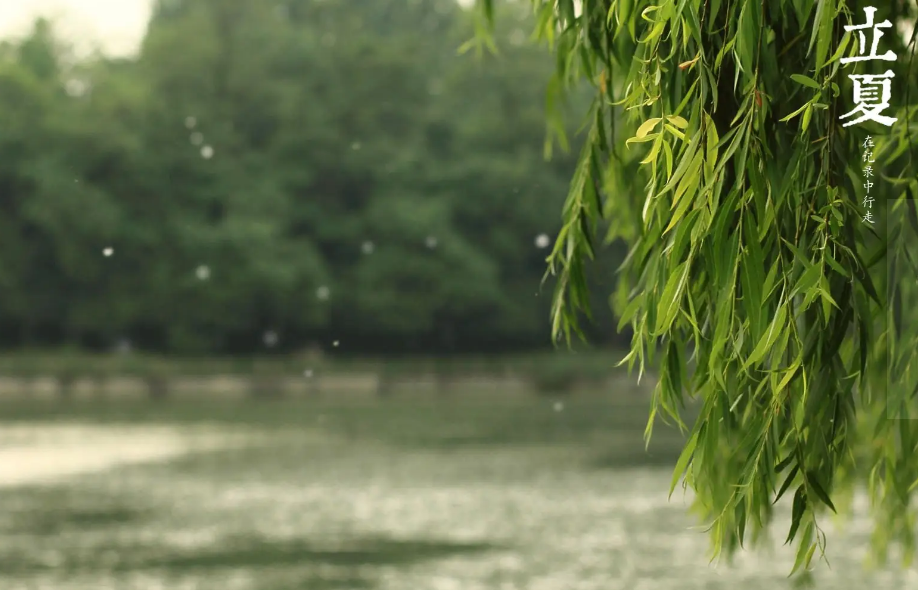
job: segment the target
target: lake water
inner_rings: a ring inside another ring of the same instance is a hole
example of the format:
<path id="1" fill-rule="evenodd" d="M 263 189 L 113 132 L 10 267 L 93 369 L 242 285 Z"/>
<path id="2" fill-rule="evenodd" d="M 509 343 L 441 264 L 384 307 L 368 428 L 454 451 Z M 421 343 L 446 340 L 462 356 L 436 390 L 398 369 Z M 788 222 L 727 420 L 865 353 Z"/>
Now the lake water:
<path id="1" fill-rule="evenodd" d="M 586 459 L 581 446 L 563 443 L 475 446 L 428 449 L 312 431 L 284 429 L 268 432 L 225 426 L 126 426 L 21 424 L 0 429 L 0 455 L 8 465 L 0 474 L 0 589 L 29 590 L 290 590 L 361 589 L 396 590 L 607 590 L 772 589 L 786 587 L 793 556 L 776 541 L 774 550 L 742 553 L 732 565 L 707 565 L 708 536 L 693 527 L 680 491 L 668 502 L 669 468 L 600 468 Z M 841 533 L 828 526 L 830 567 L 817 566 L 816 587 L 843 590 L 918 588 L 918 574 L 895 570 L 867 571 L 863 566 L 870 525 L 860 508 Z"/>

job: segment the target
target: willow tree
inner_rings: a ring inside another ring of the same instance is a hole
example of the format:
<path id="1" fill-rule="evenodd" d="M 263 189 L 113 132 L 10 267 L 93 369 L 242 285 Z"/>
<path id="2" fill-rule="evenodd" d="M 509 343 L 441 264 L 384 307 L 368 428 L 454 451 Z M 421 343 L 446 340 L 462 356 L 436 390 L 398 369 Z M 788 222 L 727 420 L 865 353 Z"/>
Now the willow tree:
<path id="1" fill-rule="evenodd" d="M 817 548 L 826 556 L 823 516 L 849 502 L 854 488 L 867 487 L 876 521 L 873 548 L 882 561 L 892 543 L 901 543 L 907 562 L 915 553 L 916 513 L 909 500 L 918 483 L 917 306 L 918 183 L 913 162 L 918 145 L 914 60 L 914 2 L 885 0 L 876 9 L 843 0 L 532 0 L 537 22 L 536 37 L 547 42 L 557 59 L 557 74 L 549 89 L 550 105 L 575 85 L 592 84 L 596 96 L 588 116 L 584 145 L 563 212 L 564 225 L 547 263 L 558 281 L 553 310 L 555 336 L 561 339 L 579 333 L 578 318 L 589 310 L 584 269 L 600 240 L 622 239 L 631 247 L 612 298 L 622 326 L 630 322 L 635 336 L 625 363 L 658 375 L 646 436 L 657 418 L 670 419 L 687 431 L 687 443 L 674 472 L 672 492 L 680 480 L 693 491 L 695 508 L 711 528 L 714 555 L 733 552 L 747 540 L 761 541 L 782 496 L 791 506 L 787 542 L 797 546 L 795 571 L 808 571 Z M 482 46 L 493 46 L 487 34 L 494 14 L 494 0 L 477 0 Z M 688 399 L 695 399 L 701 412 L 689 428 L 680 417 Z M 549 131 L 563 129 L 551 111 Z"/>

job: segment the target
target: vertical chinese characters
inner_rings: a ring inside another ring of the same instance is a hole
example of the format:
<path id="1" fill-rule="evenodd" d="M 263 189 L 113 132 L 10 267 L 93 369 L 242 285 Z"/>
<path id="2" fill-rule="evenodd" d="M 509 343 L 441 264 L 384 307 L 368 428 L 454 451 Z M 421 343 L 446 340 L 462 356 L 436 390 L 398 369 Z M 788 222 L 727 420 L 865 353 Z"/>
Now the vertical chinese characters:
<path id="1" fill-rule="evenodd" d="M 897 118 L 882 114 L 890 105 L 894 74 L 891 69 L 881 74 L 848 74 L 852 81 L 855 106 L 850 112 L 840 116 L 839 120 L 851 119 L 842 125 L 846 127 L 869 121 L 873 121 L 890 128 Z M 857 34 L 859 55 L 840 59 L 841 64 L 846 65 L 856 62 L 873 61 L 894 61 L 898 58 L 892 50 L 878 55 L 879 40 L 884 36 L 883 29 L 892 29 L 892 24 L 888 19 L 878 23 L 875 20 L 877 9 L 873 7 L 865 7 L 866 23 L 861 25 L 844 26 L 845 32 Z M 875 175 L 874 142 L 872 137 L 868 135 L 863 143 L 863 172 L 865 195 L 862 204 L 866 211 L 862 221 L 874 224 L 873 208 L 874 198 L 870 195 Z M 871 41 L 868 45 L 868 34 Z"/>
<path id="2" fill-rule="evenodd" d="M 894 74 L 890 69 L 879 75 L 867 74 L 848 74 L 854 85 L 854 100 L 857 106 L 851 111 L 841 116 L 840 120 L 859 114 L 862 116 L 842 124 L 846 127 L 871 120 L 889 127 L 898 119 L 880 114 L 890 106 L 889 101 L 891 97 L 891 85 Z M 868 22 L 862 25 L 844 27 L 846 32 L 857 32 L 859 56 L 843 58 L 839 61 L 845 65 L 855 62 L 880 60 L 885 61 L 894 61 L 898 58 L 892 50 L 878 56 L 877 51 L 880 39 L 884 34 L 882 29 L 892 28 L 892 24 L 888 19 L 875 24 L 876 7 L 866 7 L 864 11 Z M 865 30 L 870 29 L 872 34 L 872 42 L 868 50 Z"/>
<path id="3" fill-rule="evenodd" d="M 875 184 L 870 180 L 873 176 L 873 165 L 874 161 L 872 148 L 875 146 L 871 136 L 868 135 L 862 144 L 865 150 L 863 156 L 863 160 L 865 164 L 863 168 L 863 174 L 866 181 L 863 186 L 866 190 L 863 205 L 867 211 L 862 221 L 873 224 L 874 222 L 871 209 L 873 205 L 874 200 L 870 195 L 870 190 Z"/>

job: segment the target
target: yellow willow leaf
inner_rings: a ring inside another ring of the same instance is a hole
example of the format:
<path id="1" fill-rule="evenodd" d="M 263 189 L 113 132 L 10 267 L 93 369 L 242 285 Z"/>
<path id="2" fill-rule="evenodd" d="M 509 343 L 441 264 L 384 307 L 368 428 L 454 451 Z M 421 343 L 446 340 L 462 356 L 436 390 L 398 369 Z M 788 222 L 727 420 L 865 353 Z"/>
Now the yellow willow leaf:
<path id="1" fill-rule="evenodd" d="M 661 149 L 662 140 L 662 136 L 658 136 L 657 141 L 655 141 L 651 150 L 645 159 L 640 162 L 642 164 L 648 164 L 655 161 Z"/>
<path id="2" fill-rule="evenodd" d="M 639 126 L 635 134 L 635 138 L 640 139 L 645 137 L 663 118 L 651 118 L 646 121 Z"/>
<path id="3" fill-rule="evenodd" d="M 667 118 L 668 122 L 680 129 L 686 129 L 688 126 L 688 121 L 680 116 L 668 116 Z"/>

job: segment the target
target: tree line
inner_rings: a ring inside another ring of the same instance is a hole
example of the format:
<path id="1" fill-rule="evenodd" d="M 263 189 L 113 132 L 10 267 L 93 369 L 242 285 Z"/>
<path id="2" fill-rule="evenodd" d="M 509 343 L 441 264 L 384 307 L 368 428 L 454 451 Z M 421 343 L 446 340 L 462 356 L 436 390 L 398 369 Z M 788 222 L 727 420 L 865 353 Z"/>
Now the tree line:
<path id="1" fill-rule="evenodd" d="M 247 353 L 268 348 L 280 351 L 315 345 L 361 353 L 525 350 L 550 345 L 551 283 L 541 284 L 575 161 L 567 152 L 545 159 L 545 88 L 553 68 L 544 51 L 526 42 L 533 25 L 526 7 L 508 3 L 495 37 L 500 55 L 479 59 L 456 51 L 473 33 L 474 17 L 452 0 L 326 2 L 293 0 L 275 5 L 254 0 L 163 0 L 155 4 L 148 30 L 136 57 L 77 56 L 40 20 L 28 37 L 0 47 L 0 347 L 107 348 L 122 340 L 142 349 L 179 354 Z M 590 279 L 608 285 L 621 252 L 613 250 Z M 610 317 L 592 331 L 597 342 L 609 342 L 614 326 Z M 568 107 L 574 114 L 583 106 L 575 92 Z"/>

